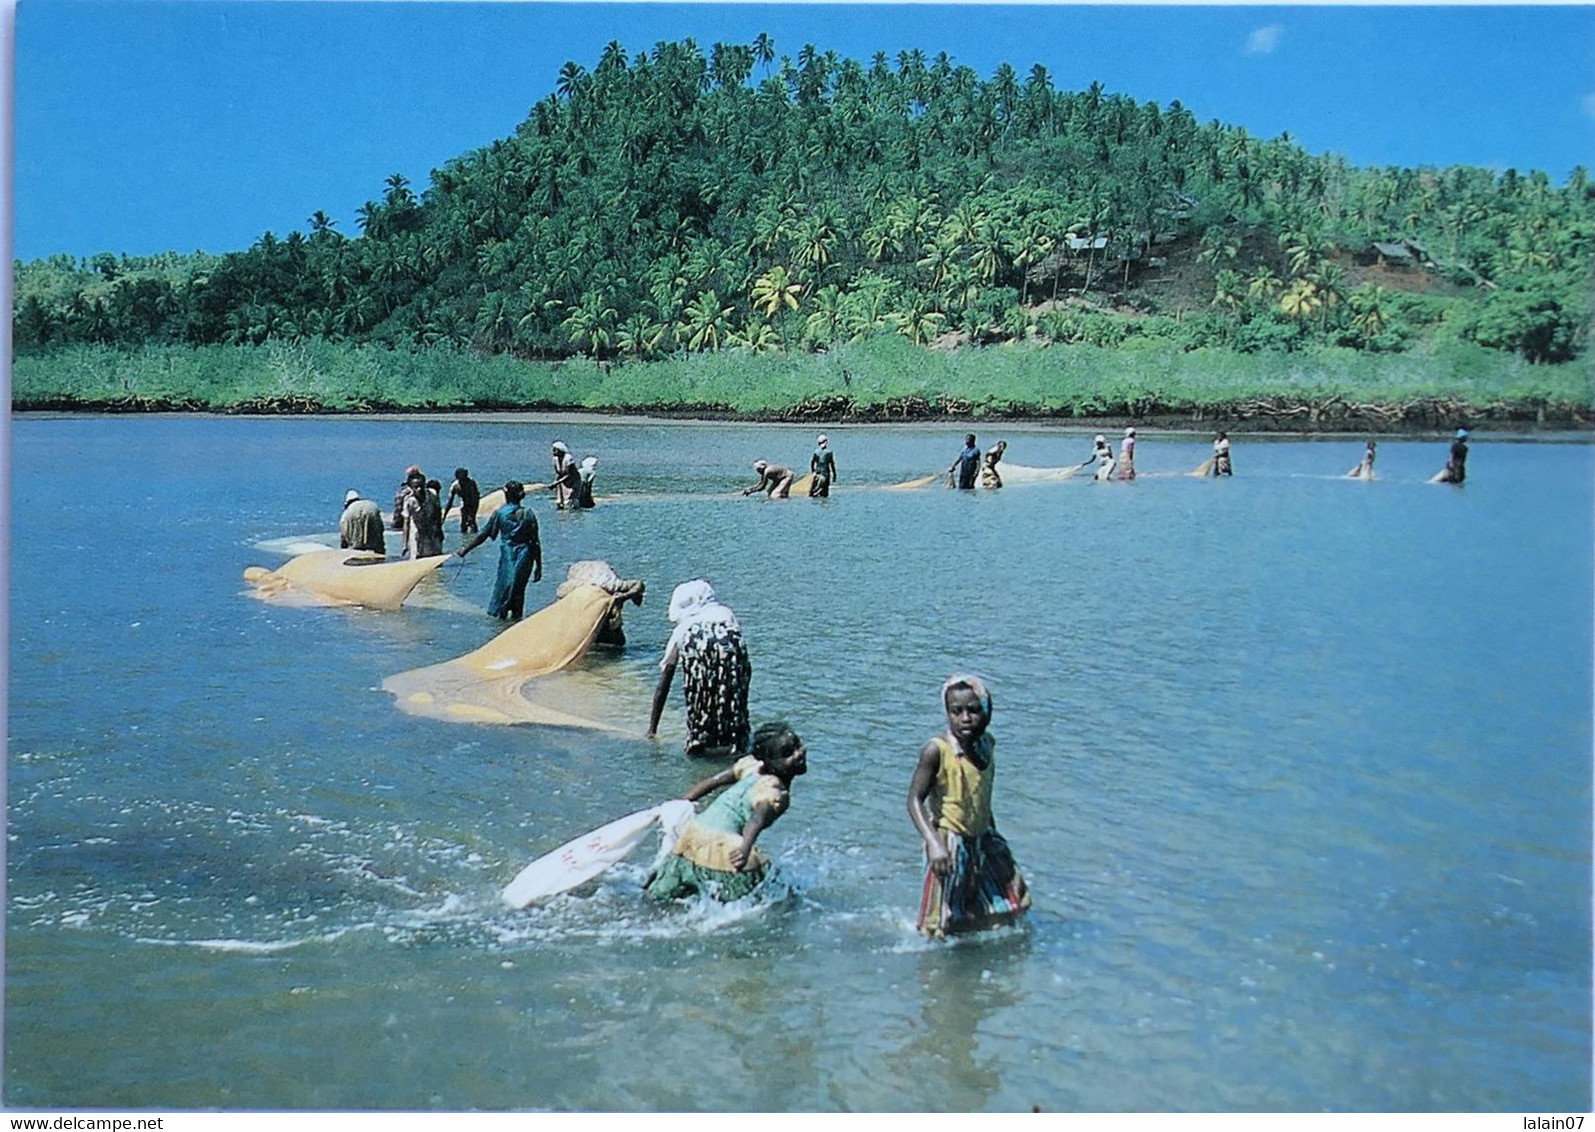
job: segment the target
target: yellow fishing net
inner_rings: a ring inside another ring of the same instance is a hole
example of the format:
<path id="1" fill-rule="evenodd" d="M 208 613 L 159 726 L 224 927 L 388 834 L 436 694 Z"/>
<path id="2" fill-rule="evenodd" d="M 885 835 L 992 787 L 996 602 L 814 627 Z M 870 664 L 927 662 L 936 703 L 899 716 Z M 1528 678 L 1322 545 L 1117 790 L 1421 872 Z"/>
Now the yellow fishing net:
<path id="1" fill-rule="evenodd" d="M 298 555 L 274 571 L 253 565 L 244 571 L 244 579 L 254 587 L 251 595 L 281 604 L 316 605 L 359 605 L 380 610 L 397 610 L 422 579 L 450 559 L 447 554 L 414 560 L 391 561 L 365 551 L 328 549 Z"/>
<path id="2" fill-rule="evenodd" d="M 569 587 L 558 600 L 508 629 L 477 650 L 444 663 L 400 673 L 384 680 L 382 687 L 396 696 L 399 708 L 410 714 L 455 722 L 502 724 L 526 723 L 595 729 L 627 734 L 638 733 L 591 717 L 614 712 L 600 682 L 560 679 L 561 671 L 579 660 L 593 644 L 613 606 L 628 599 L 629 593 L 613 594 L 598 584 L 582 583 Z"/>

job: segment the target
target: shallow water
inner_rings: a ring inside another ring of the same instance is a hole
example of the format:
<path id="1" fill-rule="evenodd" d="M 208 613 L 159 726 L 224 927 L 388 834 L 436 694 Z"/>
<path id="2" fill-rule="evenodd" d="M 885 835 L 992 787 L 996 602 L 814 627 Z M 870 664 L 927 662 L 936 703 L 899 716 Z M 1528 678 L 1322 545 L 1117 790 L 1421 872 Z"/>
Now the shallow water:
<path id="1" fill-rule="evenodd" d="M 808 429 L 605 421 L 22 419 L 12 426 L 11 652 L 4 1091 L 9 1105 L 191 1108 L 734 1110 L 1585 1110 L 1589 1107 L 1592 449 L 1585 443 L 1475 442 L 1465 489 L 1424 484 L 1445 459 L 1444 441 L 1383 441 L 1375 484 L 1341 480 L 1361 442 L 1237 439 L 1233 481 L 1181 477 L 1209 454 L 1203 437 L 1143 436 L 1137 484 L 1053 483 L 979 494 L 859 491 L 945 467 L 961 445 L 960 426 L 830 428 L 842 482 L 830 501 L 740 499 L 753 458 L 806 463 Z M 511 475 L 543 480 L 554 437 L 600 456 L 599 509 L 565 516 L 536 496 L 549 568 L 527 603 L 546 604 L 569 561 L 600 556 L 651 587 L 624 654 L 590 658 L 572 684 L 646 715 L 671 585 L 705 574 L 743 619 L 754 660 L 753 717 L 791 719 L 811 751 L 791 812 L 762 838 L 787 885 L 785 897 L 745 908 L 651 907 L 638 897 L 646 852 L 583 895 L 512 913 L 496 894 L 525 862 L 584 830 L 676 794 L 713 769 L 681 755 L 678 692 L 660 745 L 598 733 L 448 724 L 401 715 L 381 679 L 475 649 L 500 627 L 480 612 L 492 582 L 492 547 L 429 578 L 401 613 L 275 607 L 245 597 L 242 569 L 284 560 L 256 543 L 332 531 L 348 486 L 386 503 L 408 462 L 443 480 L 462 462 L 488 487 Z M 999 749 L 996 812 L 1036 898 L 1026 927 L 941 945 L 913 932 L 921 864 L 903 798 L 919 744 L 940 726 L 936 687 L 962 667 L 991 677 Z M 1089 434 L 1011 426 L 1009 459 L 1028 466 L 1072 464 L 1090 452 Z"/>

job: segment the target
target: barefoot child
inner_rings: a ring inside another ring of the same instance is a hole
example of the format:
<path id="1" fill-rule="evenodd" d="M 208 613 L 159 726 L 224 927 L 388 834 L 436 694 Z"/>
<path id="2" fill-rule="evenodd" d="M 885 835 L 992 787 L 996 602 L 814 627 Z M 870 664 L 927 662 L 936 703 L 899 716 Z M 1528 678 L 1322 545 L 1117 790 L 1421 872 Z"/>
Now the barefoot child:
<path id="1" fill-rule="evenodd" d="M 758 836 L 788 810 L 792 777 L 806 773 L 806 749 L 794 730 L 783 721 L 761 725 L 753 737 L 752 752 L 728 769 L 697 783 L 683 797 L 693 802 L 723 787 L 730 787 L 690 821 L 666 859 L 646 883 L 647 895 L 665 901 L 702 892 L 721 902 L 735 901 L 753 891 L 768 875 L 769 859 L 754 848 Z"/>
<path id="2" fill-rule="evenodd" d="M 954 676 L 941 689 L 948 730 L 924 744 L 907 796 L 909 816 L 925 843 L 927 865 L 918 928 L 933 937 L 988 928 L 1012 921 L 1031 906 L 1031 899 L 1006 842 L 995 828 L 991 799 L 995 773 L 994 738 L 986 733 L 991 717 L 991 696 L 981 680 L 972 676 Z"/>

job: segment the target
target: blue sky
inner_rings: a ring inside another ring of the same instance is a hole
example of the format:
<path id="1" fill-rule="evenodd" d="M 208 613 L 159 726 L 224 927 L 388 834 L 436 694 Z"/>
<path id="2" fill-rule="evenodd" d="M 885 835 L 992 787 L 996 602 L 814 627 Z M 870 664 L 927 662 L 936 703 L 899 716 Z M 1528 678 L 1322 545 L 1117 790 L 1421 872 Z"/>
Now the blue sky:
<path id="1" fill-rule="evenodd" d="M 19 0 L 15 34 L 14 255 L 240 250 L 269 230 L 284 236 L 322 208 L 355 236 L 355 210 L 398 171 L 423 190 L 433 167 L 510 132 L 552 87 L 566 59 L 591 69 L 606 41 L 619 40 L 632 54 L 666 38 L 749 43 L 762 30 L 793 58 L 807 42 L 867 62 L 876 51 L 944 51 L 986 77 L 1004 60 L 1023 73 L 1040 61 L 1061 89 L 1082 89 L 1094 80 L 1140 101 L 1180 101 L 1203 121 L 1216 118 L 1268 138 L 1287 130 L 1312 153 L 1337 152 L 1358 165 L 1475 165 L 1545 170 L 1560 185 L 1574 165 L 1595 163 L 1595 7 L 1184 6 L 1052 5 L 392 3 L 189 0 Z"/>

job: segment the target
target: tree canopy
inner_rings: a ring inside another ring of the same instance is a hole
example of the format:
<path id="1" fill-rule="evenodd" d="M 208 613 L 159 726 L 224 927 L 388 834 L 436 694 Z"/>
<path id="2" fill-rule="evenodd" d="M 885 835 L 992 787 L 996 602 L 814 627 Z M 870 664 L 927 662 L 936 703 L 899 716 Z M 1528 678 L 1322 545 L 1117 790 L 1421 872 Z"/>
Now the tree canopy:
<path id="1" fill-rule="evenodd" d="M 1191 112 L 1103 90 L 1059 91 L 1044 67 L 1000 66 L 985 80 L 947 55 L 908 50 L 860 62 L 805 44 L 793 60 L 762 34 L 751 44 L 664 42 L 634 53 L 612 41 L 590 69 L 570 61 L 512 135 L 447 162 L 419 192 L 397 172 L 358 211 L 353 234 L 319 210 L 283 239 L 268 231 L 250 248 L 216 255 L 54 257 L 16 265 L 15 347 L 24 353 L 75 344 L 246 344 L 317 339 L 407 347 L 441 344 L 532 358 L 647 359 L 689 350 L 818 350 L 876 335 L 977 345 L 1025 338 L 1112 346 L 1135 336 L 1247 351 L 1324 344 L 1397 351 L 1423 337 L 1449 336 L 1551 363 L 1574 358 L 1587 342 L 1595 192 L 1580 166 L 1558 187 L 1540 170 L 1355 168 L 1336 155 L 1310 156 L 1287 135 L 1265 140 Z M 1167 264 L 1184 264 L 1188 287 L 1171 296 L 1154 285 Z"/>

